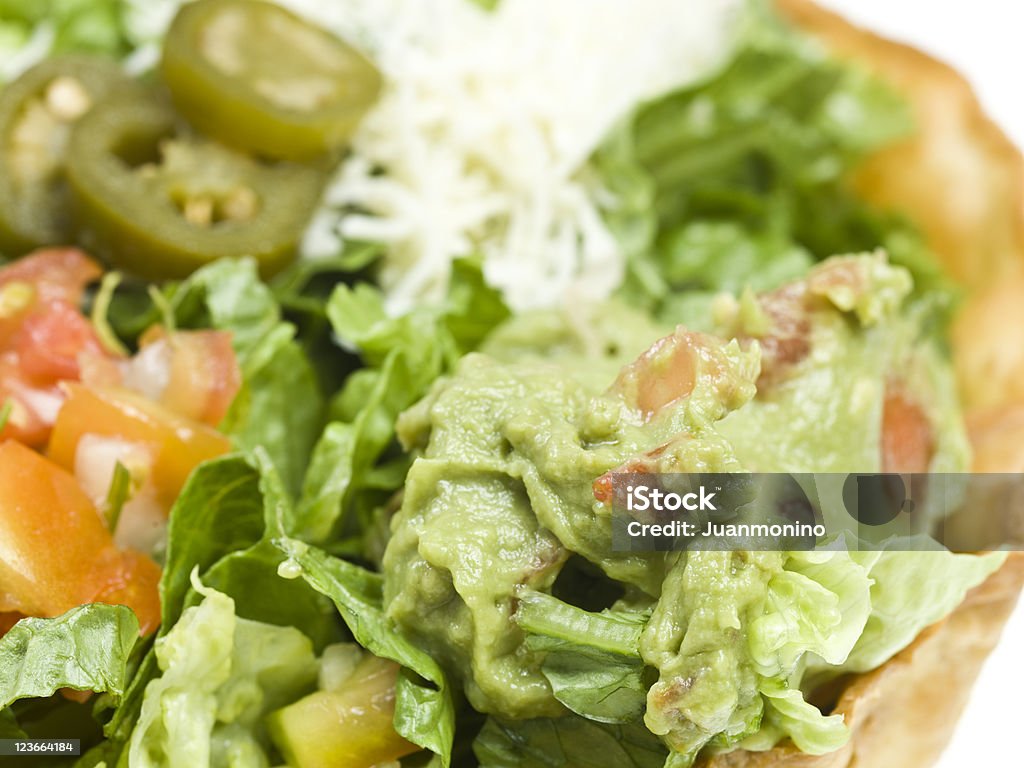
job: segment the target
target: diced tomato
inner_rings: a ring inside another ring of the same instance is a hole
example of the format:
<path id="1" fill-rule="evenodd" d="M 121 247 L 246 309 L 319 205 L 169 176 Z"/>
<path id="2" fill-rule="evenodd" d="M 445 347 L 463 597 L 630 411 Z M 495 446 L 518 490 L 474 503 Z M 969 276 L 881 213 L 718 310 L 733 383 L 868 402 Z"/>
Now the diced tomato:
<path id="1" fill-rule="evenodd" d="M 201 462 L 226 453 L 230 450 L 230 442 L 225 436 L 209 426 L 182 416 L 129 390 L 112 388 L 91 387 L 77 383 L 65 383 L 67 397 L 54 426 L 48 449 L 49 456 L 63 468 L 73 472 L 80 440 L 86 435 L 112 437 L 148 446 L 153 457 L 151 480 L 160 500 L 168 508 L 179 493 L 191 471 Z"/>
<path id="2" fill-rule="evenodd" d="M 38 293 L 35 287 L 28 283 L 12 282 L 0 285 L 0 349 L 6 349 L 14 336 L 21 327 L 25 317 L 30 313 L 37 303 Z"/>
<path id="3" fill-rule="evenodd" d="M 102 269 L 82 251 L 74 248 L 49 248 L 35 251 L 0 269 L 0 288 L 16 282 L 36 287 L 38 299 L 42 301 L 58 300 L 74 304 L 78 304 L 87 285 L 102 276 Z"/>
<path id="4" fill-rule="evenodd" d="M 695 334 L 678 332 L 656 342 L 637 359 L 623 368 L 613 387 L 620 392 L 628 402 L 636 407 L 648 418 L 669 404 L 687 396 L 692 392 L 696 379 L 696 363 L 694 351 Z"/>
<path id="5" fill-rule="evenodd" d="M 127 605 L 137 614 L 143 633 L 153 632 L 160 620 L 158 585 L 161 570 L 152 560 L 138 552 L 118 550 L 98 512 L 71 475 L 41 455 L 9 439 L 0 445 L 0 612 L 46 617 L 57 616 L 78 605 L 95 602 Z"/>
<path id="6" fill-rule="evenodd" d="M 601 503 L 610 503 L 614 500 L 616 493 L 623 494 L 626 481 L 633 482 L 636 478 L 628 476 L 649 475 L 678 470 L 671 449 L 692 438 L 688 433 L 679 433 L 672 440 L 627 461 L 602 475 L 592 483 L 592 490 L 595 500 Z"/>
<path id="7" fill-rule="evenodd" d="M 19 329 L 25 318 L 40 306 L 53 302 L 61 302 L 72 305 L 77 305 L 87 284 L 100 276 L 101 269 L 78 249 L 47 249 L 32 253 L 0 269 L 0 347 L 5 346 Z"/>
<path id="8" fill-rule="evenodd" d="M 670 404 L 690 396 L 699 379 L 707 381 L 716 387 L 729 385 L 730 366 L 725 357 L 726 341 L 705 334 L 687 331 L 680 326 L 674 334 L 658 340 L 634 361 L 624 367 L 610 390 L 620 394 L 627 403 L 635 407 L 649 420 Z"/>
<path id="9" fill-rule="evenodd" d="M 793 283 L 760 295 L 758 301 L 761 309 L 770 321 L 769 330 L 757 335 L 739 334 L 741 340 L 757 339 L 761 350 L 761 369 L 757 383 L 759 391 L 766 391 L 785 379 L 809 355 L 811 348 L 811 325 L 806 302 L 806 291 L 803 283 Z"/>
<path id="10" fill-rule="evenodd" d="M 16 439 L 32 447 L 39 447 L 45 444 L 64 397 L 63 391 L 57 386 L 59 382 L 77 379 L 80 373 L 80 361 L 87 358 L 100 359 L 106 355 L 89 321 L 73 306 L 63 301 L 52 300 L 41 304 L 26 315 L 8 340 L 8 348 L 0 351 L 0 402 L 10 401 L 11 410 L 8 422 L 0 435 Z"/>
<path id="11" fill-rule="evenodd" d="M 17 355 L 13 353 L 0 353 L 0 405 L 8 402 L 10 409 L 7 421 L 0 433 L 0 439 L 11 438 L 33 447 L 45 445 L 51 428 L 64 397 L 63 392 L 55 386 L 37 387 L 25 380 Z"/>
<path id="12" fill-rule="evenodd" d="M 881 444 L 882 472 L 909 473 L 922 473 L 927 471 L 934 453 L 934 438 L 932 428 L 926 414 L 919 404 L 909 397 L 900 385 L 889 385 L 886 390 L 883 412 Z"/>
<path id="13" fill-rule="evenodd" d="M 80 373 L 80 358 L 83 354 L 104 355 L 104 349 L 91 323 L 77 308 L 63 301 L 49 301 L 27 316 L 15 338 L 15 350 L 19 358 L 22 371 L 29 380 L 41 385 L 51 385 L 63 380 L 79 379 Z"/>
<path id="14" fill-rule="evenodd" d="M 213 426 L 218 425 L 223 419 L 241 385 L 241 372 L 232 346 L 230 333 L 223 331 L 178 331 L 168 334 L 159 326 L 147 332 L 142 341 L 143 348 L 153 345 L 166 345 L 169 349 L 169 368 L 167 384 L 160 398 L 161 403 L 174 412 Z"/>
<path id="15" fill-rule="evenodd" d="M 7 423 L 0 436 L 16 439 L 30 446 L 41 446 L 45 443 L 64 394 L 55 385 L 60 381 L 79 377 L 80 358 L 87 356 L 99 357 L 106 354 L 91 325 L 76 307 L 86 285 L 101 274 L 101 269 L 78 249 L 48 249 L 35 252 L 0 269 L 0 404 L 9 402 L 11 409 Z"/>

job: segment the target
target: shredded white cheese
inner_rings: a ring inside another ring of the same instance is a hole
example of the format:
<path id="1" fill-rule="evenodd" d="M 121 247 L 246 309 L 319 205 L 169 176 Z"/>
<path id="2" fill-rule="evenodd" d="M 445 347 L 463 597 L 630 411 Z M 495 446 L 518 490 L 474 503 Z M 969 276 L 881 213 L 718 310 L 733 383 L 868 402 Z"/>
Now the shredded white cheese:
<path id="1" fill-rule="evenodd" d="M 467 0 L 281 0 L 287 6 L 364 48 L 381 68 L 387 82 L 381 98 L 361 124 L 353 140 L 353 153 L 339 170 L 305 238 L 303 252 L 310 258 L 337 255 L 343 238 L 379 241 L 388 245 L 382 276 L 391 312 L 400 313 L 421 302 L 443 298 L 454 258 L 482 253 L 485 276 L 515 310 L 554 305 L 567 300 L 604 298 L 620 284 L 624 270 L 623 253 L 602 220 L 600 183 L 587 168 L 588 159 L 611 128 L 641 102 L 706 76 L 731 50 L 744 0 L 501 0 L 496 11 L 486 12 Z"/>

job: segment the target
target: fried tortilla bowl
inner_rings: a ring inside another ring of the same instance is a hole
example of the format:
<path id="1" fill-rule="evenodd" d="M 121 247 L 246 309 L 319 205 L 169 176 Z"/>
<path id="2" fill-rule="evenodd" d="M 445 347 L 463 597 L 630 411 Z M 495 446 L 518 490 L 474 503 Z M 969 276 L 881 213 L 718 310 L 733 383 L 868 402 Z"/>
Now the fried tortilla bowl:
<path id="1" fill-rule="evenodd" d="M 966 299 L 953 325 L 953 352 L 974 449 L 976 471 L 1024 472 L 1024 161 L 1020 152 L 986 116 L 967 82 L 950 67 L 916 50 L 876 36 L 805 0 L 776 0 L 781 12 L 839 56 L 857 62 L 897 88 L 912 104 L 918 128 L 916 135 L 868 159 L 853 182 L 864 196 L 882 207 L 902 212 L 920 226 L 948 272 L 966 289 Z M 787 742 L 763 754 L 739 751 L 707 758 L 703 768 L 922 768 L 933 764 L 945 747 L 982 664 L 995 645 L 1024 585 L 1024 552 L 1012 553 L 1005 566 L 972 592 L 950 617 L 922 633 L 912 645 L 875 671 L 852 678 L 836 698 L 835 711 L 844 715 L 853 737 L 843 750 L 820 756 L 805 755 Z"/>

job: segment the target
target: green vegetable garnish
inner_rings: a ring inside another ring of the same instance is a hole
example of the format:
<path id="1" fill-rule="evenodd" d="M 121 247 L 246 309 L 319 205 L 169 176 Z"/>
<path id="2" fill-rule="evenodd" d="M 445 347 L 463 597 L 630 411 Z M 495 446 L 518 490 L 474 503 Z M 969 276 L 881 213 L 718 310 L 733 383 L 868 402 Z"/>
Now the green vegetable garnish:
<path id="1" fill-rule="evenodd" d="M 73 127 L 101 101 L 115 94 L 130 92 L 138 88 L 110 59 L 77 55 L 45 60 L 0 90 L 0 250 L 11 255 L 20 255 L 40 245 L 65 244 L 71 240 L 69 197 L 65 175 L 69 154 L 70 137 Z"/>
<path id="2" fill-rule="evenodd" d="M 280 269 L 295 256 L 295 249 L 321 190 L 322 177 L 317 171 L 297 165 L 266 165 L 210 142 L 176 134 L 176 117 L 156 99 L 135 96 L 108 103 L 82 120 L 70 139 L 68 173 L 78 240 L 92 252 L 118 266 L 148 278 L 181 277 L 220 257 L 253 256 L 267 275 Z"/>
<path id="3" fill-rule="evenodd" d="M 172 93 L 177 108 L 200 130 L 233 146 L 263 156 L 288 159 L 308 159 L 339 152 L 379 93 L 382 79 L 372 64 L 351 46 L 275 4 L 250 0 L 201 0 L 182 7 L 169 30 L 164 44 L 161 72 Z"/>

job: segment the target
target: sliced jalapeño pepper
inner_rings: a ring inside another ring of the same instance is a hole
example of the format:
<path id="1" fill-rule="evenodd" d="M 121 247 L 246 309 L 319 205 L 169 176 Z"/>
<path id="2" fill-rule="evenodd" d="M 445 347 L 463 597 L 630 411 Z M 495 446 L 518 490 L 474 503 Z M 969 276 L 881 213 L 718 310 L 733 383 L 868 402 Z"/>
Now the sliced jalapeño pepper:
<path id="1" fill-rule="evenodd" d="M 273 4 L 256 0 L 200 0 L 182 6 L 167 33 L 160 67 L 178 110 L 199 130 L 230 145 L 258 155 L 281 159 L 304 160 L 336 154 L 348 140 L 361 118 L 377 98 L 382 81 L 375 67 L 360 53 L 326 31 Z"/>
<path id="2" fill-rule="evenodd" d="M 68 167 L 74 221 L 78 243 L 106 261 L 148 279 L 183 277 L 209 261 L 222 257 L 253 256 L 264 275 L 272 274 L 290 261 L 319 196 L 324 178 L 322 171 L 290 163 L 264 163 L 183 130 L 169 106 L 154 97 L 113 99 L 80 121 L 71 137 Z"/>
<path id="3" fill-rule="evenodd" d="M 112 60 L 97 57 L 68 56 L 47 60 L 27 71 L 0 91 L 0 250 L 9 256 L 17 256 L 43 245 L 66 244 L 70 236 L 66 185 L 64 176 L 67 148 L 72 128 L 97 102 L 117 92 L 130 91 L 137 87 Z"/>

